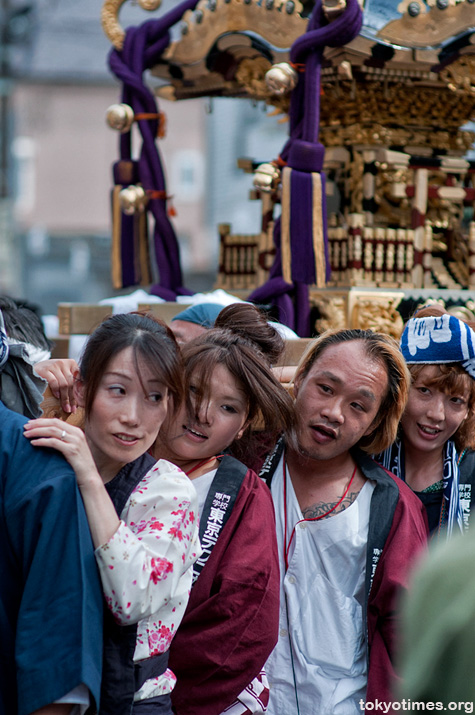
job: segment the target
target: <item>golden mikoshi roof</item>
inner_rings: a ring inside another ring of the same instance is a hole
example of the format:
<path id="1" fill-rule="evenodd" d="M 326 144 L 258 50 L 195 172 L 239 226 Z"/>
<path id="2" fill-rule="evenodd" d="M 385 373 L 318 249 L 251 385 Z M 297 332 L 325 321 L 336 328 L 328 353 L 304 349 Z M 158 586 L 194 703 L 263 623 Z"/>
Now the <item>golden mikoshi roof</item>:
<path id="1" fill-rule="evenodd" d="M 200 0 L 195 9 L 184 14 L 178 28 L 178 36 L 172 41 L 153 71 L 156 75 L 169 83 L 169 88 L 160 92 L 176 99 L 214 94 L 229 96 L 249 96 L 261 100 L 263 89 L 260 85 L 261 71 L 276 63 L 288 60 L 290 46 L 306 29 L 308 18 L 314 4 L 312 0 Z M 365 66 L 380 70 L 389 77 L 397 72 L 431 81 L 442 72 L 441 66 L 474 54 L 475 0 L 365 0 L 363 7 L 363 26 L 359 36 L 343 48 L 325 50 L 326 69 L 339 68 L 340 76 L 348 75 L 348 63 L 357 68 Z M 103 22 L 106 32 L 115 46 L 120 46 L 124 35 L 118 20 L 119 10 L 126 0 L 106 0 L 103 9 Z M 442 82 L 463 90 L 474 86 L 465 69 L 472 64 L 464 62 L 462 72 L 465 78 L 461 80 L 459 70 L 442 74 Z M 159 13 L 160 0 L 138 0 L 142 7 L 150 11 L 149 17 Z M 344 6 L 344 0 L 323 0 L 329 16 Z"/>
<path id="2" fill-rule="evenodd" d="M 462 154 L 470 147 L 474 137 L 459 128 L 475 116 L 475 0 L 364 0 L 363 25 L 358 37 L 343 47 L 325 48 L 322 71 L 322 92 L 320 125 L 325 145 L 364 143 L 399 146 L 416 143 Z M 309 16 L 314 6 L 313 0 L 200 0 L 193 11 L 186 11 L 175 29 L 172 40 L 151 71 L 161 82 L 157 94 L 170 100 L 206 96 L 244 97 L 266 102 L 286 112 L 289 105 L 289 94 L 279 98 L 269 93 L 264 74 L 276 63 L 288 61 L 291 44 L 306 31 Z M 119 47 L 124 33 L 118 21 L 119 9 L 126 0 L 105 0 L 103 12 L 103 24 L 113 44 Z M 345 7 L 345 0 L 322 0 L 328 18 Z M 144 18 L 160 16 L 159 0 L 138 0 L 150 12 Z"/>

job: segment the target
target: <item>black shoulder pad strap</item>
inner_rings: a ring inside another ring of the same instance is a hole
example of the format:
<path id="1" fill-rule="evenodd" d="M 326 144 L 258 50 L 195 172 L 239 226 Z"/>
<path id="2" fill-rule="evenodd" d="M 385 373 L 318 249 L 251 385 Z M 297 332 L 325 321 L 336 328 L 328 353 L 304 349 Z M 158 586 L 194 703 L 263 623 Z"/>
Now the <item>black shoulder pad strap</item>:
<path id="1" fill-rule="evenodd" d="M 131 494 L 137 485 L 156 462 L 156 461 L 150 454 L 146 453 L 130 463 L 126 464 L 110 482 L 106 483 L 106 489 L 114 505 L 119 518 Z"/>
<path id="2" fill-rule="evenodd" d="M 285 442 L 282 436 L 278 441 L 273 449 L 266 458 L 259 473 L 259 477 L 264 480 L 270 489 L 273 476 L 281 458 L 285 446 Z"/>
<path id="3" fill-rule="evenodd" d="M 230 516 L 243 481 L 248 471 L 246 466 L 231 456 L 223 456 L 207 495 L 200 521 L 200 530 L 199 534 L 202 550 L 202 554 L 193 567 L 193 583 L 195 583 L 211 554 L 221 532 Z"/>

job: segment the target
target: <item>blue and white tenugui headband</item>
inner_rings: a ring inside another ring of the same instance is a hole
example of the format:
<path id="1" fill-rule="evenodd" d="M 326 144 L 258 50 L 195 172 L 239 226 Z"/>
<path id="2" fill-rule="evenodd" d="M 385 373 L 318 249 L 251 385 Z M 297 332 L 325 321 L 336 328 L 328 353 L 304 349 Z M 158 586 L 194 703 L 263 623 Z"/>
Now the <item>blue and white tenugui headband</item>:
<path id="1" fill-rule="evenodd" d="M 452 315 L 446 314 L 436 317 L 413 318 L 409 320 L 402 335 L 400 347 L 407 364 L 427 364 L 460 363 L 470 376 L 475 380 L 475 333 L 469 326 Z"/>

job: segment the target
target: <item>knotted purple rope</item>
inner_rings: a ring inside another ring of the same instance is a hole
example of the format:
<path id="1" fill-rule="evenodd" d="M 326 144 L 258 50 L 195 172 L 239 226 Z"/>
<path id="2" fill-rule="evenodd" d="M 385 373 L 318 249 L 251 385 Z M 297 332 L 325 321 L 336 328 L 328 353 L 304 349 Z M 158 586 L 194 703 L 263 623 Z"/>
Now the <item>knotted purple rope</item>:
<path id="1" fill-rule="evenodd" d="M 291 209 L 292 219 L 290 242 L 292 261 L 292 285 L 282 279 L 281 222 L 277 221 L 274 231 L 274 241 L 276 248 L 276 256 L 268 282 L 249 296 L 249 300 L 260 301 L 264 295 L 281 310 L 285 291 L 294 298 L 294 318 L 289 320 L 289 302 L 285 303 L 285 314 L 279 311 L 279 319 L 295 326 L 299 335 L 304 336 L 310 333 L 309 317 L 310 313 L 308 286 L 315 282 L 315 264 L 311 241 L 301 240 L 309 230 L 309 219 L 312 207 L 312 187 L 309 179 L 312 173 L 320 173 L 322 181 L 322 214 L 325 248 L 326 279 L 329 280 L 329 265 L 326 233 L 325 188 L 323 172 L 324 146 L 318 142 L 320 111 L 320 73 L 324 46 L 344 46 L 358 35 L 362 22 L 362 14 L 357 0 L 347 0 L 347 6 L 344 12 L 332 22 L 327 23 L 320 0 L 314 8 L 305 34 L 298 38 L 291 47 L 290 60 L 294 65 L 305 64 L 305 71 L 299 75 L 299 81 L 291 96 L 289 131 L 289 137 L 280 154 L 280 158 L 293 170 L 292 175 Z"/>
<path id="2" fill-rule="evenodd" d="M 183 287 L 178 241 L 166 209 L 166 183 L 156 139 L 158 125 L 158 121 L 138 120 L 138 126 L 143 141 L 137 167 L 138 178 L 145 191 L 159 191 L 164 198 L 150 198 L 146 209 L 154 216 L 154 245 L 156 261 L 159 271 L 159 284 L 152 286 L 151 292 L 168 300 L 174 300 L 177 294 L 191 294 L 192 292 Z M 170 38 L 169 29 L 179 21 L 187 10 L 193 10 L 199 0 L 185 0 L 158 20 L 150 20 L 137 27 L 131 27 L 127 29 L 122 51 L 112 50 L 109 56 L 109 65 L 112 71 L 123 84 L 122 101 L 131 106 L 135 114 L 146 113 L 158 113 L 158 106 L 155 98 L 144 82 L 143 77 L 145 70 L 151 67 L 169 44 Z M 131 131 L 121 135 L 120 142 L 120 159 L 131 159 Z"/>
<path id="3" fill-rule="evenodd" d="M 309 22 L 307 32 L 292 45 L 290 56 L 292 63 L 305 63 L 306 69 L 292 95 L 290 113 L 290 127 L 289 138 L 280 155 L 295 172 L 295 181 L 302 182 L 302 190 L 296 191 L 292 201 L 295 216 L 305 215 L 311 197 L 305 182 L 297 173 L 322 172 L 324 149 L 318 142 L 319 120 L 320 65 L 324 46 L 344 45 L 356 36 L 360 30 L 362 18 L 357 0 L 349 0 L 345 12 L 331 24 L 327 24 L 320 2 L 316 4 Z M 157 104 L 155 98 L 143 81 L 143 73 L 156 62 L 170 42 L 169 29 L 181 19 L 186 11 L 195 9 L 199 0 L 185 0 L 161 18 L 127 30 L 123 50 L 110 52 L 109 63 L 112 71 L 123 83 L 122 101 L 132 107 L 135 113 L 157 113 Z M 277 253 L 268 283 L 249 296 L 255 301 L 264 296 L 275 301 L 279 308 L 281 321 L 294 326 L 301 335 L 309 334 L 308 284 L 312 282 L 309 272 L 308 249 L 298 241 L 299 229 L 291 239 L 293 270 L 293 284 L 283 281 L 280 245 L 280 221 L 276 221 L 274 237 Z M 160 276 L 160 283 L 152 287 L 152 292 L 167 299 L 174 299 L 177 294 L 190 294 L 182 285 L 178 242 L 166 211 L 166 198 L 151 198 L 147 208 L 155 218 L 154 241 L 155 254 Z M 156 142 L 157 121 L 140 120 L 138 124 L 142 139 L 141 153 L 137 165 L 138 178 L 146 191 L 157 191 L 166 197 L 166 183 Z M 120 159 L 131 160 L 131 132 L 120 136 Z M 292 293 L 295 303 L 290 299 Z"/>

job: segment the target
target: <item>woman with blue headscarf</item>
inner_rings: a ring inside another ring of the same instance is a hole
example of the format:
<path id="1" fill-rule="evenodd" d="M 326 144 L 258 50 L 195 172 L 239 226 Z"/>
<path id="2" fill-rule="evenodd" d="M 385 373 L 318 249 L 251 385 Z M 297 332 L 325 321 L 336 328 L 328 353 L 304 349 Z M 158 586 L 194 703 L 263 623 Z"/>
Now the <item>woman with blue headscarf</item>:
<path id="1" fill-rule="evenodd" d="M 376 459 L 389 470 L 404 480 L 414 491 L 426 507 L 430 533 L 435 534 L 444 529 L 449 537 L 453 531 L 463 531 L 469 527 L 471 509 L 475 501 L 475 392 L 475 332 L 465 323 L 438 306 L 421 308 L 408 322 L 401 337 L 401 349 L 410 370 L 412 381 L 408 402 L 400 426 L 399 436 L 395 443 Z"/>

